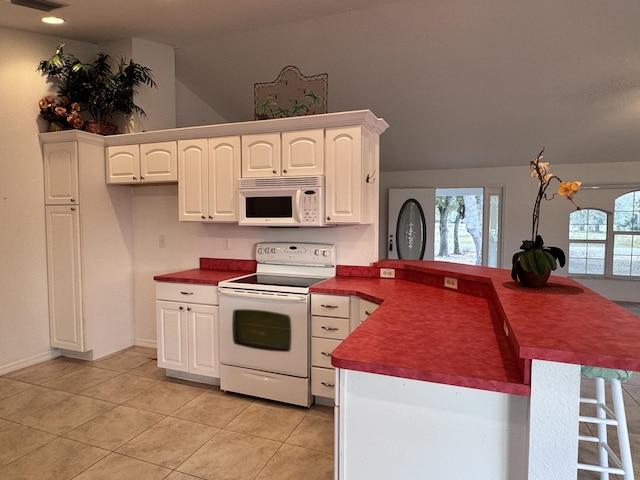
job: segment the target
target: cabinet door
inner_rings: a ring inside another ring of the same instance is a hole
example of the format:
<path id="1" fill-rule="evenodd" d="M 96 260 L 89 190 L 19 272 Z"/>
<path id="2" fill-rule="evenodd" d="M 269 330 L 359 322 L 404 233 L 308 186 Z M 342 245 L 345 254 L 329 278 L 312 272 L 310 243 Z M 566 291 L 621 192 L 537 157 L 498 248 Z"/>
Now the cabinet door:
<path id="1" fill-rule="evenodd" d="M 178 162 L 179 180 L 178 184 L 179 202 L 179 221 L 206 221 L 208 214 L 207 210 L 208 180 L 208 144 L 206 139 L 198 139 L 194 140 L 178 141 Z"/>
<path id="2" fill-rule="evenodd" d="M 237 183 L 240 176 L 241 150 L 240 136 L 232 136 L 209 139 L 208 172 L 208 216 L 210 220 L 221 222 L 238 222 L 238 202 Z"/>
<path id="3" fill-rule="evenodd" d="M 46 206 L 47 264 L 50 334 L 51 346 L 68 350 L 80 352 L 86 351 L 85 345 L 82 300 L 80 240 L 79 219 L 79 206 Z"/>
<path id="4" fill-rule="evenodd" d="M 211 377 L 219 377 L 219 355 L 217 350 L 218 334 L 218 306 L 199 305 L 194 304 L 192 305 L 187 305 L 187 318 L 189 341 L 188 366 L 188 372 Z"/>
<path id="5" fill-rule="evenodd" d="M 322 175 L 324 172 L 324 130 L 322 129 L 282 132 L 282 176 L 289 176 Z"/>
<path id="6" fill-rule="evenodd" d="M 325 210 L 327 223 L 331 224 L 350 223 L 359 223 L 361 219 L 362 184 L 364 180 L 362 176 L 362 132 L 361 127 L 341 127 L 326 129 L 326 157 L 325 161 L 326 177 L 326 203 Z"/>
<path id="7" fill-rule="evenodd" d="M 156 301 L 157 345 L 158 366 L 162 368 L 186 372 L 188 371 L 188 353 L 187 316 L 186 305 L 181 303 L 162 301 Z"/>
<path id="8" fill-rule="evenodd" d="M 112 146 L 107 148 L 106 171 L 106 182 L 109 184 L 131 184 L 140 182 L 140 152 L 139 145 Z"/>
<path id="9" fill-rule="evenodd" d="M 78 165 L 77 142 L 63 142 L 65 143 L 45 144 L 43 148 L 44 160 L 45 203 L 53 205 L 57 204 L 61 205 L 78 204 Z"/>
<path id="10" fill-rule="evenodd" d="M 148 183 L 164 183 L 177 182 L 177 146 L 176 142 L 160 142 L 162 143 L 140 144 L 140 181 Z"/>
<path id="11" fill-rule="evenodd" d="M 242 136 L 242 177 L 260 177 L 281 176 L 281 142 L 280 133 L 267 133 L 265 134 L 255 134 Z"/>

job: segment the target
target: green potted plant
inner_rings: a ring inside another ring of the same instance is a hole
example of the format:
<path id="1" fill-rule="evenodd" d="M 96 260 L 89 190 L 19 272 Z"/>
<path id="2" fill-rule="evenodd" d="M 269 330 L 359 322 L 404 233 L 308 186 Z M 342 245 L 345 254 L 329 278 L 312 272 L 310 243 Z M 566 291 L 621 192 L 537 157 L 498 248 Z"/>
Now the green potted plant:
<path id="1" fill-rule="evenodd" d="M 97 133 L 105 133 L 100 130 L 105 123 L 112 125 L 109 133 L 116 133 L 112 121 L 117 113 L 129 116 L 136 113 L 146 118 L 144 110 L 134 103 L 134 97 L 139 86 L 146 85 L 152 87 L 157 87 L 149 68 L 131 61 L 127 62 L 121 57 L 112 63 L 109 55 L 100 52 L 92 63 L 82 63 L 75 55 L 64 52 L 64 44 L 60 44 L 51 58 L 41 61 L 37 69 L 47 76 L 48 80 L 55 81 L 58 85 L 58 95 L 80 105 L 80 111 L 86 111 L 90 117 L 85 123 L 85 129 Z"/>
<path id="2" fill-rule="evenodd" d="M 579 209 L 573 200 L 574 196 L 580 190 L 581 182 L 565 182 L 555 175 L 549 172 L 549 162 L 542 162 L 544 147 L 530 163 L 531 174 L 538 182 L 539 187 L 533 211 L 531 240 L 524 240 L 520 247 L 521 251 L 514 254 L 512 258 L 512 265 L 511 276 L 514 281 L 519 281 L 525 287 L 537 287 L 545 285 L 552 270 L 556 270 L 558 263 L 562 268 L 565 263 L 565 254 L 561 248 L 545 246 L 543 239 L 538 233 L 541 201 L 553 199 L 556 195 L 547 196 L 546 192 L 553 178 L 559 182 L 557 193 L 571 201 Z"/>

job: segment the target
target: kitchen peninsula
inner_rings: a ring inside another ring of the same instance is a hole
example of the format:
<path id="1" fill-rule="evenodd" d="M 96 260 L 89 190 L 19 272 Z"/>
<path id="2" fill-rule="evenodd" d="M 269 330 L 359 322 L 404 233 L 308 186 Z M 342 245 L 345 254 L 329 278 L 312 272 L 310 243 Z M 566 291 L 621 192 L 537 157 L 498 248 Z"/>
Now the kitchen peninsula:
<path id="1" fill-rule="evenodd" d="M 338 369 L 339 387 L 336 397 L 337 436 L 336 451 L 336 479 L 418 478 L 534 480 L 568 479 L 576 476 L 579 376 L 581 364 L 640 370 L 640 331 L 637 317 L 569 278 L 553 277 L 550 291 L 523 290 L 511 281 L 507 270 L 425 261 L 383 260 L 370 267 L 338 266 L 337 276 L 310 287 L 312 293 L 356 296 L 380 306 L 332 352 L 332 363 Z M 157 281 L 216 284 L 225 275 L 252 267 L 247 264 L 219 264 L 220 260 L 201 259 L 201 269 L 156 276 Z M 395 279 L 380 278 L 380 268 L 394 269 Z"/>
<path id="2" fill-rule="evenodd" d="M 332 364 L 338 368 L 339 392 L 335 401 L 339 427 L 337 466 L 338 478 L 429 478 L 507 480 L 530 479 L 543 480 L 576 478 L 580 364 L 640 370 L 640 334 L 637 317 L 570 279 L 555 277 L 547 292 L 523 289 L 511 281 L 507 270 L 432 262 L 382 261 L 374 265 L 374 277 L 378 268 L 394 268 L 395 280 L 367 278 L 368 272 L 357 267 L 339 267 L 338 276 L 314 287 L 315 292 L 359 296 L 382 305 L 332 353 Z"/>

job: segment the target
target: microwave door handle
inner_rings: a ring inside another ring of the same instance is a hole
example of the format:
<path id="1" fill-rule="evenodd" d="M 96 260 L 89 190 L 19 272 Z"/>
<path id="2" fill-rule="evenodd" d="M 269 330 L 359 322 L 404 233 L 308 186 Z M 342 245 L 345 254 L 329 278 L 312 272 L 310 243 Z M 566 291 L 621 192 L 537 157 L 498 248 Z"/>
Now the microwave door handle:
<path id="1" fill-rule="evenodd" d="M 302 195 L 302 189 L 297 189 L 295 195 L 295 200 L 294 202 L 292 216 L 293 214 L 294 219 L 297 223 L 301 223 L 300 206 Z"/>

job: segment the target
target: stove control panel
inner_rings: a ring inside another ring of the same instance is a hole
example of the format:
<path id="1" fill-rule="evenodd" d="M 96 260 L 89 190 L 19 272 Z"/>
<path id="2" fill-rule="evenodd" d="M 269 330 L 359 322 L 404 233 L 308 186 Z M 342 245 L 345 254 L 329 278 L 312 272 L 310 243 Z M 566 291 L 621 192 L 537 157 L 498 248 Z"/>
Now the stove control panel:
<path id="1" fill-rule="evenodd" d="M 267 242 L 269 243 L 259 243 L 256 248 L 256 261 L 259 263 L 265 263 L 295 265 L 311 265 L 324 266 L 335 265 L 336 257 L 336 249 L 335 245 L 327 244 Z"/>

